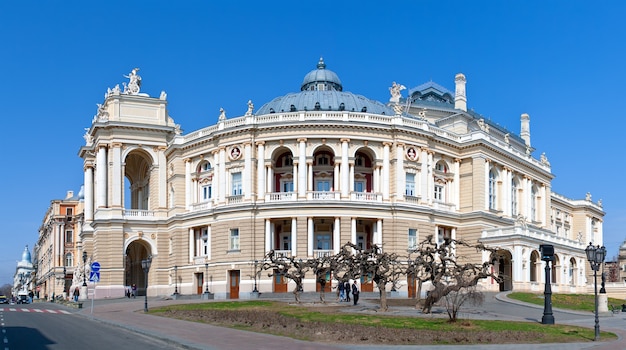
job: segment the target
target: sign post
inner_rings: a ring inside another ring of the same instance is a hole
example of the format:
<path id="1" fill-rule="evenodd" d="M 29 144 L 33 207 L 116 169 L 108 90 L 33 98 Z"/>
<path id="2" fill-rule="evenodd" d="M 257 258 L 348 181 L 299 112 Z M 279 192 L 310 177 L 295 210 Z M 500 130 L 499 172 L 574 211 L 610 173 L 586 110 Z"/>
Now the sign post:
<path id="1" fill-rule="evenodd" d="M 90 268 L 91 269 L 89 279 L 90 282 L 94 283 L 94 287 L 91 300 L 92 300 L 91 307 L 91 313 L 93 313 L 93 309 L 95 296 L 97 285 L 100 279 L 100 264 L 96 261 L 95 261 L 91 263 Z"/>

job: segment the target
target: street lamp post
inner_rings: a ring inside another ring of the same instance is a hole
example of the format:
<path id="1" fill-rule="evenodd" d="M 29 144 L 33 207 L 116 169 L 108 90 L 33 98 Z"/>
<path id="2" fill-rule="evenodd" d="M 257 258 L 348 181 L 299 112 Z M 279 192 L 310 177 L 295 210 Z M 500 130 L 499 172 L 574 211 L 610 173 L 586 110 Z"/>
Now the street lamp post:
<path id="1" fill-rule="evenodd" d="M 86 278 L 86 270 L 87 252 L 85 251 L 83 251 L 82 257 L 84 266 L 83 283 L 83 287 L 87 287 Z"/>
<path id="2" fill-rule="evenodd" d="M 554 324 L 555 321 L 552 310 L 551 288 L 550 275 L 550 262 L 554 262 L 554 246 L 545 244 L 540 246 L 541 256 L 542 260 L 546 262 L 545 271 L 545 277 L 544 300 L 544 314 L 542 318 L 542 324 Z"/>
<path id="3" fill-rule="evenodd" d="M 177 296 L 178 294 L 178 290 L 177 286 L 178 282 L 177 273 L 177 266 L 174 266 L 175 276 L 175 290 L 174 295 Z"/>
<path id="4" fill-rule="evenodd" d="M 205 293 L 207 294 L 209 293 L 208 284 L 208 263 L 205 263 L 205 273 L 204 277 L 206 286 Z"/>
<path id="5" fill-rule="evenodd" d="M 255 260 L 254 263 L 254 288 L 253 292 L 256 293 L 258 293 L 257 282 L 257 272 L 258 260 Z"/>
<path id="6" fill-rule="evenodd" d="M 141 261 L 141 265 L 144 272 L 145 278 L 145 289 L 144 308 L 144 312 L 148 313 L 148 302 L 147 298 L 148 280 L 148 275 L 151 264 L 152 256 L 148 256 L 148 259 L 145 259 Z"/>
<path id="7" fill-rule="evenodd" d="M 67 271 L 65 265 L 63 268 L 63 293 L 65 293 L 65 297 L 67 297 L 68 293 L 67 286 Z"/>
<path id="8" fill-rule="evenodd" d="M 594 284 L 595 306 L 595 327 L 594 325 L 595 334 L 594 341 L 598 341 L 600 337 L 600 332 L 598 312 L 598 305 L 599 307 L 598 298 L 597 272 L 604 261 L 606 254 L 606 249 L 604 246 L 600 247 L 600 245 L 594 246 L 590 242 L 585 250 L 588 260 L 594 273 Z"/>

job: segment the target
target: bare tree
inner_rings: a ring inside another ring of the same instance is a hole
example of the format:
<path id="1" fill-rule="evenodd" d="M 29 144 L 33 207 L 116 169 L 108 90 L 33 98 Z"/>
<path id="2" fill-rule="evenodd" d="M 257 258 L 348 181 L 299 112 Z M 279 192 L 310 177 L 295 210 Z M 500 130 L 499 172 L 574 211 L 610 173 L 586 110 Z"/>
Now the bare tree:
<path id="1" fill-rule="evenodd" d="M 353 262 L 354 263 L 353 270 L 360 271 L 359 275 L 366 276 L 370 276 L 377 286 L 380 294 L 380 311 L 388 311 L 386 287 L 388 282 L 393 284 L 397 279 L 399 266 L 398 263 L 398 255 L 394 253 L 388 253 L 383 251 L 382 247 L 374 244 L 371 249 L 362 250 L 352 243 L 348 243 L 344 245 L 355 250 Z"/>
<path id="2" fill-rule="evenodd" d="M 269 277 L 279 274 L 285 276 L 285 277 L 294 281 L 296 285 L 293 292 L 297 303 L 301 303 L 300 294 L 303 290 L 303 280 L 307 271 L 309 270 L 311 264 L 307 260 L 297 259 L 291 256 L 288 257 L 284 256 L 276 256 L 274 250 L 272 250 L 265 255 L 263 266 L 263 270 L 270 270 Z"/>
<path id="3" fill-rule="evenodd" d="M 500 277 L 491 272 L 491 268 L 495 262 L 497 249 L 487 247 L 479 243 L 473 245 L 463 241 L 449 239 L 439 244 L 433 243 L 433 236 L 429 236 L 420 244 L 420 248 L 415 252 L 419 254 L 411 263 L 411 269 L 420 280 L 431 282 L 432 288 L 428 293 L 421 312 L 430 313 L 434 304 L 451 293 L 461 296 L 449 300 L 456 301 L 457 305 L 451 309 L 450 315 L 451 321 L 455 321 L 460 306 L 471 297 L 476 298 L 469 291 L 473 289 L 481 279 L 491 277 L 500 282 Z M 488 261 L 481 264 L 462 263 L 455 251 L 461 247 L 473 248 L 480 252 L 487 251 L 491 253 Z M 469 293 L 464 298 L 462 293 Z"/>

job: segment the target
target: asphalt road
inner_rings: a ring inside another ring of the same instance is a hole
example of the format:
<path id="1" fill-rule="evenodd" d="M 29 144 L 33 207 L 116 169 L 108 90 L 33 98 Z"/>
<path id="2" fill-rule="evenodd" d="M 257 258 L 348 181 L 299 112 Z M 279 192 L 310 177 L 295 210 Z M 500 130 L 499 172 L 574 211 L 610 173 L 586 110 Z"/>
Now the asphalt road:
<path id="1" fill-rule="evenodd" d="M 48 303 L 37 303 L 24 305 L 0 305 L 0 350 L 23 350 L 80 349 L 100 350 L 123 349 L 131 348 L 135 350 L 174 349 L 173 345 L 165 343 L 158 339 L 154 339 L 128 331 L 122 328 L 108 325 L 77 315 L 74 311 Z"/>

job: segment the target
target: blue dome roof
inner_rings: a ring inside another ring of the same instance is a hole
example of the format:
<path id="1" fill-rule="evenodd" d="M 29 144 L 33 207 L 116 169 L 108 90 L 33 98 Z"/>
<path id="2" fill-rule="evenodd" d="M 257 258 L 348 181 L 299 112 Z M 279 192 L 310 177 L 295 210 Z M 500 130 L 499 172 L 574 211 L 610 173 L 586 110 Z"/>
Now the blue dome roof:
<path id="1" fill-rule="evenodd" d="M 301 91 L 296 93 L 292 93 L 276 98 L 260 107 L 257 113 L 259 115 L 286 112 L 307 111 L 334 111 L 365 112 L 377 114 L 381 114 L 394 115 L 394 111 L 382 103 L 350 92 L 344 92 L 343 87 L 339 78 L 333 71 L 326 69 L 326 65 L 321 57 L 316 69 L 308 73 L 304 78 L 301 87 Z"/>
<path id="2" fill-rule="evenodd" d="M 339 78 L 335 72 L 326 69 L 326 65 L 321 57 L 317 65 L 317 69 L 313 70 L 306 75 L 303 80 L 301 87 L 301 91 L 310 90 L 317 90 L 318 87 L 317 84 L 323 84 L 328 86 L 330 88 L 327 90 L 335 90 L 342 91 L 343 89 L 341 82 Z"/>
<path id="3" fill-rule="evenodd" d="M 24 251 L 22 255 L 22 260 L 20 261 L 25 262 L 32 263 L 30 251 L 29 252 L 28 246 L 26 246 Z"/>

